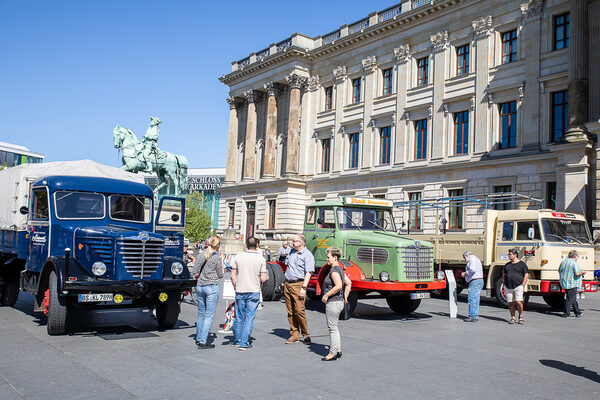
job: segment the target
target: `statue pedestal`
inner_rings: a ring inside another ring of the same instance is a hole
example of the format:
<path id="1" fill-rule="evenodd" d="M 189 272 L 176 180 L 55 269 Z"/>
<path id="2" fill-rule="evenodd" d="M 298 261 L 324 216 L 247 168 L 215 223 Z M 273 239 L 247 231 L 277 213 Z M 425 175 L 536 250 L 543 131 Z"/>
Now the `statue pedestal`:
<path id="1" fill-rule="evenodd" d="M 220 248 L 226 255 L 233 253 L 239 253 L 245 251 L 245 246 L 242 240 L 238 240 L 236 232 L 234 229 L 227 229 L 223 231 L 223 236 Z"/>

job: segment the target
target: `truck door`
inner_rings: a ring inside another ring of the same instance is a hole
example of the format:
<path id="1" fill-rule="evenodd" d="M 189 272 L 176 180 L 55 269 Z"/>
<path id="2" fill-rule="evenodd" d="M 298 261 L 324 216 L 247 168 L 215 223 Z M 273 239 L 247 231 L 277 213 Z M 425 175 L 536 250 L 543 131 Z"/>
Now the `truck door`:
<path id="1" fill-rule="evenodd" d="M 155 221 L 155 232 L 161 234 L 165 237 L 165 255 L 182 258 L 183 254 L 183 248 L 185 225 L 185 198 L 164 197 L 160 199 Z"/>
<path id="2" fill-rule="evenodd" d="M 40 188 L 33 188 L 30 205 L 30 209 L 27 226 L 27 234 L 29 250 L 27 260 L 27 269 L 35 271 L 40 271 L 49 255 L 50 231 L 49 204 L 49 193 L 45 186 Z"/>
<path id="3" fill-rule="evenodd" d="M 325 207 L 319 207 L 318 210 L 315 233 L 312 235 L 313 241 L 312 240 L 313 248 L 310 248 L 315 258 L 316 266 L 319 267 L 323 265 L 327 262 L 326 252 L 327 248 L 333 245 L 333 241 L 335 237 L 335 232 L 336 226 L 334 209 L 330 206 Z"/>
<path id="4" fill-rule="evenodd" d="M 502 221 L 504 222 L 499 222 L 498 227 L 496 242 L 495 256 L 494 258 L 496 262 L 506 263 L 509 261 L 508 256 L 508 250 L 516 245 L 514 243 L 515 239 L 514 232 L 515 225 L 514 221 Z"/>

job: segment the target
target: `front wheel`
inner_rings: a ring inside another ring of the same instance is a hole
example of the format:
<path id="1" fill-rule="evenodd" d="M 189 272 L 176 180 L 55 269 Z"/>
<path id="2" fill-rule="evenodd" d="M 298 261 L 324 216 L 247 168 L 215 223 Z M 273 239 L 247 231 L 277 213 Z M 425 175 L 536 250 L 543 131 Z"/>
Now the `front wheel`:
<path id="1" fill-rule="evenodd" d="M 19 294 L 19 280 L 11 280 L 0 288 L 0 306 L 13 306 L 16 302 L 18 298 Z"/>
<path id="2" fill-rule="evenodd" d="M 158 324 L 161 328 L 169 329 L 174 327 L 177 322 L 180 311 L 179 296 L 181 296 L 177 293 L 169 293 L 166 302 L 159 302 L 156 306 L 156 317 Z"/>
<path id="3" fill-rule="evenodd" d="M 414 312 L 419 306 L 421 302 L 421 299 L 412 300 L 408 294 L 403 295 L 391 296 L 386 297 L 386 301 L 388 305 L 395 313 L 402 314 L 408 314 Z"/>
<path id="4" fill-rule="evenodd" d="M 565 300 L 564 295 L 560 294 L 558 295 L 544 295 L 543 298 L 547 305 L 548 305 L 553 308 L 561 310 L 564 310 L 565 304 Z"/>
<path id="5" fill-rule="evenodd" d="M 58 282 L 56 271 L 51 271 L 49 279 L 48 299 L 47 320 L 47 331 L 49 335 L 64 335 L 67 331 L 67 325 L 68 309 L 65 299 L 58 296 Z"/>
<path id="6" fill-rule="evenodd" d="M 500 277 L 496 280 L 495 285 L 495 297 L 499 304 L 508 309 L 509 303 L 507 299 L 504 285 L 502 279 L 502 277 Z"/>
<path id="7" fill-rule="evenodd" d="M 358 300 L 358 292 L 356 291 L 351 291 L 348 297 L 348 303 L 346 303 L 343 310 L 340 315 L 340 320 L 346 320 L 350 319 L 356 308 Z"/>

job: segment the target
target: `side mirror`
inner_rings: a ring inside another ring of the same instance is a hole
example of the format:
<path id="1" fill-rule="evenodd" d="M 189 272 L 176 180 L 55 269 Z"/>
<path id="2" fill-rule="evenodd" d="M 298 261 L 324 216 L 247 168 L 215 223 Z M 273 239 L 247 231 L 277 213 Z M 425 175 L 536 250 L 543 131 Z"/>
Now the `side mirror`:
<path id="1" fill-rule="evenodd" d="M 531 240 L 533 240 L 535 236 L 535 231 L 533 227 L 530 227 L 528 230 L 528 238 Z"/>
<path id="2" fill-rule="evenodd" d="M 173 214 L 171 215 L 171 219 L 174 223 L 175 222 L 179 221 L 180 218 L 178 214 Z"/>
<path id="3" fill-rule="evenodd" d="M 20 206 L 19 212 L 20 214 L 25 215 L 29 214 L 29 210 L 27 206 L 22 206 L 21 208 Z"/>

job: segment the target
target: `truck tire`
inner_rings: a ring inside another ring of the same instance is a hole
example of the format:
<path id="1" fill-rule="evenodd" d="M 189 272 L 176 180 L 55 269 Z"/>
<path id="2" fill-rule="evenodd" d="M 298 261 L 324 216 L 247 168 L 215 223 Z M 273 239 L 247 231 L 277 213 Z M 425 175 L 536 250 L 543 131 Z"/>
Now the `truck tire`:
<path id="1" fill-rule="evenodd" d="M 357 305 L 358 299 L 358 292 L 356 291 L 351 291 L 348 297 L 348 302 L 349 303 L 345 304 L 344 310 L 340 313 L 340 320 L 349 320 L 354 312 Z"/>
<path id="2" fill-rule="evenodd" d="M 276 263 L 272 263 L 273 270 L 275 279 L 275 285 L 274 294 L 272 300 L 277 301 L 282 297 L 283 293 L 283 283 L 285 282 L 285 278 L 283 270 L 280 265 Z"/>
<path id="3" fill-rule="evenodd" d="M 262 293 L 263 301 L 270 301 L 274 300 L 276 284 L 276 277 L 273 264 L 267 263 L 266 268 L 268 273 L 269 279 L 262 283 L 262 287 L 261 289 Z"/>
<path id="4" fill-rule="evenodd" d="M 160 302 L 156 304 L 156 317 L 158 324 L 161 328 L 169 329 L 174 327 L 177 322 L 180 311 L 180 306 L 179 302 L 180 294 L 178 293 L 168 293 L 168 299 L 164 302 Z"/>
<path id="5" fill-rule="evenodd" d="M 557 294 L 559 295 L 553 294 L 555 295 L 544 295 L 543 298 L 547 305 L 548 305 L 552 308 L 562 310 L 560 311 L 564 310 L 565 304 L 565 299 L 563 294 Z"/>
<path id="6" fill-rule="evenodd" d="M 411 300 L 409 294 L 394 296 L 387 296 L 386 301 L 388 305 L 395 313 L 402 314 L 408 314 L 414 312 L 419 306 L 421 302 L 421 299 Z"/>
<path id="7" fill-rule="evenodd" d="M 51 271 L 49 278 L 48 307 L 47 322 L 47 333 L 50 335 L 64 335 L 67 331 L 67 327 L 68 307 L 64 298 L 61 299 L 58 294 L 58 290 L 57 275 L 55 271 Z"/>
<path id="8" fill-rule="evenodd" d="M 502 281 L 502 277 L 499 277 L 496 281 L 494 286 L 495 292 L 495 296 L 498 303 L 502 306 L 506 308 L 508 308 L 509 304 L 504 291 L 504 286 Z"/>
<path id="9" fill-rule="evenodd" d="M 11 280 L 0 289 L 0 306 L 13 306 L 16 302 L 18 298 L 19 294 L 20 285 L 18 280 Z"/>

